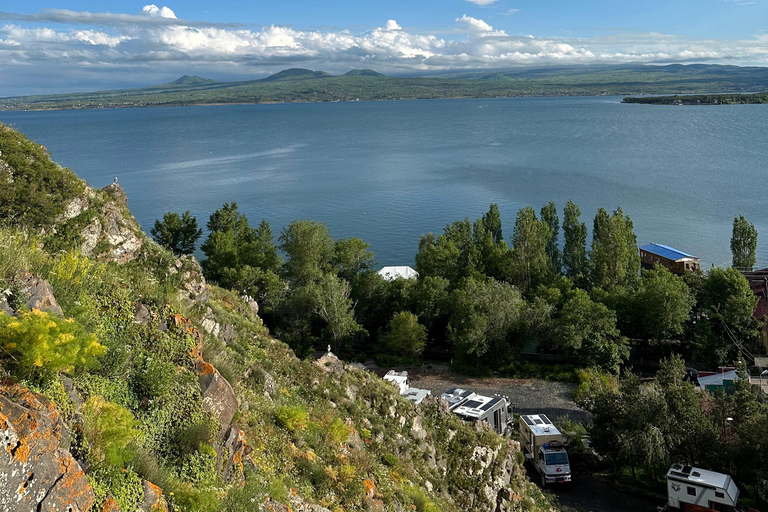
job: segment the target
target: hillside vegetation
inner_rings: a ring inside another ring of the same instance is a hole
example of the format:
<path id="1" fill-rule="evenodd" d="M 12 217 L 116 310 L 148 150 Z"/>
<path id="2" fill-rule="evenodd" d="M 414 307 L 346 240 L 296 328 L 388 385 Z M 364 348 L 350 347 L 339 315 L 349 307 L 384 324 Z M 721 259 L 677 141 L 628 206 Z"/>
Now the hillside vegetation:
<path id="1" fill-rule="evenodd" d="M 107 108 L 176 105 L 258 103 L 455 98 L 489 98 L 535 96 L 574 96 L 652 94 L 736 93 L 768 90 L 768 68 L 708 65 L 556 67 L 497 71 L 465 72 L 426 77 L 399 77 L 385 76 L 372 70 L 353 70 L 338 77 L 324 72 L 301 69 L 287 69 L 264 79 L 230 82 L 219 82 L 203 78 L 186 76 L 167 84 L 131 89 L 20 97 L 0 99 L 0 109 Z"/>
<path id="2" fill-rule="evenodd" d="M 483 427 L 462 423 L 434 398 L 416 408 L 377 376 L 346 365 L 331 353 L 316 362 L 298 359 L 287 345 L 271 337 L 257 313 L 259 307 L 253 299 L 207 284 L 194 257 L 176 257 L 146 237 L 128 211 L 126 197 L 117 183 L 100 190 L 88 187 L 71 172 L 54 164 L 45 149 L 0 124 L 0 379 L 0 436 L 7 440 L 0 463 L 0 509 L 14 500 L 30 509 L 96 511 L 333 510 L 434 511 L 551 510 L 547 499 L 525 478 L 518 444 Z"/>

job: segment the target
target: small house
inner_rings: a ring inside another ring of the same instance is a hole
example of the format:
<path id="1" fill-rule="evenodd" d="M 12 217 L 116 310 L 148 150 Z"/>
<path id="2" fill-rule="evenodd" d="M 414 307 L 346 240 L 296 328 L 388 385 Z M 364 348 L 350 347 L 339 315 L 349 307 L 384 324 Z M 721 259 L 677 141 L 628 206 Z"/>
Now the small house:
<path id="1" fill-rule="evenodd" d="M 397 279 L 417 279 L 419 274 L 416 270 L 408 266 L 386 266 L 376 272 L 386 280 L 391 282 Z"/>
<path id="2" fill-rule="evenodd" d="M 662 244 L 650 243 L 639 248 L 642 267 L 645 269 L 652 269 L 657 264 L 666 268 L 671 272 L 675 274 L 681 275 L 688 271 L 700 270 L 700 263 L 699 258 L 668 246 Z"/>

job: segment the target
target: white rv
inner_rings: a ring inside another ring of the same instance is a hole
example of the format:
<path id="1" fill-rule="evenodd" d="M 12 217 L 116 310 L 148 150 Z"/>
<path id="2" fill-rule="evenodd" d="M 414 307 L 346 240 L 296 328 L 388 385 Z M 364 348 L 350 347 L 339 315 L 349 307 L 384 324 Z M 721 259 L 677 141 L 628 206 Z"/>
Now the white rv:
<path id="1" fill-rule="evenodd" d="M 399 392 L 403 397 L 417 405 L 421 403 L 426 397 L 431 395 L 431 391 L 429 390 L 411 387 L 408 378 L 408 372 L 404 371 L 398 372 L 394 370 L 391 370 L 386 373 L 383 379 L 389 382 L 395 383 L 399 390 Z"/>
<path id="2" fill-rule="evenodd" d="M 668 497 L 667 504 L 659 510 L 669 511 L 698 512 L 709 511 L 732 512 L 746 512 L 751 510 L 738 503 L 739 490 L 732 478 L 728 475 L 681 464 L 675 464 L 669 470 L 666 476 Z"/>
<path id="3" fill-rule="evenodd" d="M 470 391 L 459 388 L 451 388 L 440 396 L 448 402 L 450 410 L 464 420 L 471 421 L 486 421 L 498 434 L 505 434 L 507 430 L 512 417 L 511 406 L 505 397 L 491 397 L 480 395 Z"/>
<path id="4" fill-rule="evenodd" d="M 526 458 L 540 474 L 542 487 L 555 483 L 567 483 L 572 481 L 569 459 L 563 443 L 563 436 L 544 413 L 535 415 L 520 415 L 519 426 L 524 454 Z"/>

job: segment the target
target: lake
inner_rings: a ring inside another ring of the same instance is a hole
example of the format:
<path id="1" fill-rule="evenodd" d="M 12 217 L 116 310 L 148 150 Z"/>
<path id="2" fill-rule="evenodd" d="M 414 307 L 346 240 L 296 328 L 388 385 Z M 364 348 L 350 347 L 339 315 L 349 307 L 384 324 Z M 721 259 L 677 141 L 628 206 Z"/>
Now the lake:
<path id="1" fill-rule="evenodd" d="M 421 233 L 441 232 L 447 223 L 465 218 L 478 219 L 493 202 L 500 206 L 505 236 L 509 241 L 518 208 L 531 205 L 538 211 L 546 202 L 555 201 L 562 217 L 562 207 L 569 198 L 581 207 L 583 221 L 590 227 L 599 206 L 611 210 L 619 206 L 632 217 L 640 245 L 650 242 L 667 244 L 701 257 L 703 268 L 731 263 L 729 244 L 733 217 L 742 214 L 768 238 L 768 179 L 768 105 L 677 107 L 621 104 L 618 97 L 583 97 L 575 98 L 524 98 L 215 106 L 27 112 L 0 112 L 0 119 L 49 149 L 57 162 L 72 169 L 94 187 L 107 186 L 116 175 L 128 194 L 130 208 L 146 231 L 166 212 L 191 210 L 203 227 L 211 213 L 225 202 L 236 201 L 253 226 L 268 219 L 276 236 L 293 219 L 313 219 L 326 222 L 334 238 L 359 237 L 370 243 L 379 265 L 412 265 Z M 762 242 L 758 248 L 758 264 L 768 265 L 768 251 Z"/>

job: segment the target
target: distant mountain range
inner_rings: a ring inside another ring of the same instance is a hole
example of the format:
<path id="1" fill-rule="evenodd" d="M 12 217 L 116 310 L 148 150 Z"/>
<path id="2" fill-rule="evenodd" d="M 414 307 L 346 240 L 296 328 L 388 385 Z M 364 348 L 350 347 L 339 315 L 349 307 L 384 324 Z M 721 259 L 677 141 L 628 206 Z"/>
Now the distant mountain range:
<path id="1" fill-rule="evenodd" d="M 674 65 L 663 66 L 638 65 L 616 66 L 581 66 L 534 68 L 508 70 L 449 72 L 431 76 L 405 77 L 387 76 L 370 69 L 352 70 L 342 75 L 332 75 L 326 72 L 297 68 L 287 69 L 263 79 L 229 82 L 222 82 L 195 76 L 186 75 L 170 83 L 132 89 L 17 97 L 0 99 L 0 110 L 106 108 L 175 105 L 381 100 L 403 99 L 480 98 L 539 96 L 702 94 L 768 92 L 768 68 L 713 65 Z"/>

